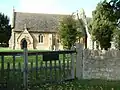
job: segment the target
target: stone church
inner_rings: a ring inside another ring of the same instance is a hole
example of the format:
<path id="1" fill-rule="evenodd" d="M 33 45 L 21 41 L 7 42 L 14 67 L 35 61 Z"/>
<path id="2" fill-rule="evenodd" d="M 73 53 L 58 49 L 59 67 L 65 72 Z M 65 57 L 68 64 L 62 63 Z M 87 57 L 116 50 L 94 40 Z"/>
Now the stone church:
<path id="1" fill-rule="evenodd" d="M 27 48 L 31 50 L 33 49 L 42 50 L 62 50 L 63 48 L 61 44 L 59 39 L 59 35 L 57 34 L 58 30 L 59 23 L 62 18 L 69 15 L 55 14 L 50 14 L 38 13 L 34 13 L 16 12 L 13 8 L 13 12 L 12 29 L 12 33 L 11 37 L 9 41 L 9 48 L 14 49 L 23 49 L 23 42 L 26 41 L 27 43 Z M 84 22 L 85 24 L 86 31 L 85 31 L 87 36 L 86 40 L 87 48 L 92 49 L 93 47 L 91 37 L 88 31 L 87 23 L 87 19 L 85 14 L 84 9 L 80 9 L 79 14 L 78 16 L 77 16 L 76 12 L 73 14 L 75 17 L 76 20 L 77 18 L 78 17 L 81 18 Z M 85 48 L 85 42 L 83 42 L 84 46 Z"/>
<path id="2" fill-rule="evenodd" d="M 31 13 L 19 12 L 15 12 L 15 10 L 13 10 L 13 14 L 12 29 L 12 35 L 9 41 L 9 47 L 12 49 L 22 49 L 23 47 L 23 42 L 26 41 L 27 41 L 27 48 L 31 50 L 31 49 L 46 50 L 56 50 L 63 49 L 62 45 L 61 45 L 57 34 L 58 30 L 59 21 L 64 17 L 68 15 L 55 14 L 51 14 L 35 13 Z"/>

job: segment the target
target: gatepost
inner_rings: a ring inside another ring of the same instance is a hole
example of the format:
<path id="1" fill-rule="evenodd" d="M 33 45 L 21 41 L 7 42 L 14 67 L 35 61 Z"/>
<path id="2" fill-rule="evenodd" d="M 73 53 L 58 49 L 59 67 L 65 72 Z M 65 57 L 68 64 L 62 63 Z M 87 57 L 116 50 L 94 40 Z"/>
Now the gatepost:
<path id="1" fill-rule="evenodd" d="M 83 45 L 79 43 L 76 43 L 76 50 L 77 54 L 76 59 L 77 57 L 76 62 L 76 76 L 78 79 L 82 79 L 83 77 L 83 57 L 82 59 L 83 55 Z"/>
<path id="2" fill-rule="evenodd" d="M 76 58 L 75 57 L 75 53 L 72 53 L 71 56 L 72 61 L 71 62 L 71 67 L 72 65 L 71 72 L 71 79 L 74 79 L 75 77 L 75 62 Z M 73 46 L 72 45 L 71 50 L 75 51 L 75 47 Z"/>
<path id="3" fill-rule="evenodd" d="M 23 82 L 25 89 L 26 90 L 27 90 L 28 86 L 28 74 L 27 76 L 28 72 L 28 54 L 27 45 L 27 41 L 25 39 L 23 42 L 24 53 L 23 51 L 24 56 L 23 54 L 24 58 L 24 63 L 23 76 Z"/>

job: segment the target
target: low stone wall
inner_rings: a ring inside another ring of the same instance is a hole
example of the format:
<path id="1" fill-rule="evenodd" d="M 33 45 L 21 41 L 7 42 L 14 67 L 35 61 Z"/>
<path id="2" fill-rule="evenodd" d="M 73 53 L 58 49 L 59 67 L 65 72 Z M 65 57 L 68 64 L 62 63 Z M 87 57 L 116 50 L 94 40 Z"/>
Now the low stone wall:
<path id="1" fill-rule="evenodd" d="M 120 51 L 115 50 L 105 51 L 96 51 L 84 50 L 83 53 L 83 78 L 86 79 L 100 79 L 115 80 L 120 80 Z"/>

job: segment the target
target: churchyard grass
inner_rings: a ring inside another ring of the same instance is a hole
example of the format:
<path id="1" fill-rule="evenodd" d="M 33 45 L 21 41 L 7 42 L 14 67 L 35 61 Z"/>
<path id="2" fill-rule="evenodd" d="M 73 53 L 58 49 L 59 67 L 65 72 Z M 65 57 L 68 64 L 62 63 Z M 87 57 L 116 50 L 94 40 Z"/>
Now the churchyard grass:
<path id="1" fill-rule="evenodd" d="M 0 52 L 23 52 L 23 50 L 18 50 L 20 49 L 16 50 L 18 49 L 14 50 L 9 48 L 6 48 L 0 47 Z M 49 51 L 47 50 L 40 50 L 34 49 L 36 50 L 27 50 L 31 52 L 37 51 L 35 52 L 44 51 Z"/>
<path id="2" fill-rule="evenodd" d="M 19 50 L 15 50 L 5 47 L 7 48 L 1 47 L 0 48 L 0 52 L 12 52 L 10 51 L 14 52 L 21 51 Z"/>
<path id="3" fill-rule="evenodd" d="M 76 79 L 71 81 L 67 81 L 56 83 L 51 83 L 53 84 L 49 83 L 41 84 L 39 80 L 40 79 L 37 79 L 33 78 L 32 81 L 29 81 L 29 85 L 28 86 L 29 90 L 120 90 L 120 81 L 115 81 L 99 80 L 93 80 L 95 79 L 87 80 L 80 80 Z M 20 78 L 10 78 L 13 79 L 8 82 L 9 84 L 7 87 L 10 89 L 8 90 L 24 90 L 22 84 L 21 86 L 22 79 Z M 22 74 L 18 74 L 18 76 L 16 77 L 18 77 Z M 14 83 L 15 82 L 17 83 L 15 86 Z M 14 89 L 11 87 L 14 85 Z M 35 73 L 34 76 L 35 78 Z"/>
<path id="4" fill-rule="evenodd" d="M 120 90 L 120 81 L 115 81 L 101 80 L 96 79 L 95 81 L 95 79 L 87 80 L 88 79 L 84 80 L 82 80 L 74 79 L 76 80 L 60 83 L 62 84 L 54 84 L 50 85 L 52 84 L 46 84 L 48 85 L 41 86 L 41 89 L 43 90 L 44 90 L 44 89 L 42 89 L 44 86 L 45 89 L 45 90 L 116 90 Z"/>
<path id="5" fill-rule="evenodd" d="M 7 63 L 9 62 L 10 64 L 13 64 L 13 57 L 12 56 L 4 56 L 4 69 L 6 69 L 7 68 Z M 23 61 L 23 56 L 16 56 L 16 59 L 15 59 L 15 67 L 18 68 L 18 63 L 21 63 L 23 65 L 24 61 Z M 28 66 L 30 66 L 30 63 L 33 62 L 34 67 L 35 66 L 35 56 L 28 56 Z M 41 61 L 41 57 L 38 57 L 38 62 Z M 0 58 L 0 63 L 2 62 Z M 10 68 L 12 68 L 12 65 L 11 66 Z M 0 64 L 0 67 L 1 67 L 1 64 Z M 1 57 L 0 57 L 1 58 Z"/>
<path id="6" fill-rule="evenodd" d="M 12 66 L 13 62 L 13 56 L 4 56 L 4 69 L 7 69 L 7 63 L 10 63 L 11 65 L 10 69 L 11 68 L 14 66 Z M 15 63 L 15 67 L 18 68 L 18 63 L 21 63 L 23 67 L 24 62 L 23 57 L 24 56 L 16 56 Z M 36 56 L 28 56 L 28 67 L 30 67 L 31 63 L 33 63 L 33 67 L 35 67 L 36 60 L 35 62 L 36 58 Z M 41 61 L 42 63 L 42 55 L 41 55 L 39 56 L 38 57 L 38 64 L 39 62 L 38 67 L 40 64 Z M 0 58 L 0 67 L 1 69 L 1 64 L 2 60 L 1 59 L 1 55 Z M 60 60 L 62 57 L 62 55 L 60 55 Z M 47 62 L 48 64 L 50 63 L 48 62 Z M 42 64 L 45 65 L 45 64 L 46 63 Z M 57 64 L 58 64 L 58 63 L 57 62 Z"/>
<path id="7" fill-rule="evenodd" d="M 7 63 L 10 62 L 8 63 L 13 64 L 13 56 L 4 56 L 4 69 L 8 68 L 7 67 Z M 23 60 L 23 56 L 16 56 L 15 60 L 15 64 L 17 68 L 18 67 L 18 63 L 21 63 L 23 66 L 24 61 Z M 7 48 L 4 48 L 0 47 L 0 52 L 23 52 L 23 50 L 15 50 Z M 33 63 L 33 68 L 35 65 L 36 60 L 35 62 L 36 56 L 28 56 L 28 67 L 30 67 L 30 64 Z M 47 50 L 28 50 L 28 52 L 36 52 L 45 51 L 49 51 Z M 42 55 L 39 55 L 38 58 L 38 63 L 42 61 Z M 1 64 L 2 60 L 1 59 L 1 55 L 0 58 L 0 67 L 1 69 Z M 62 54 L 58 56 L 60 56 L 60 59 L 63 58 Z M 12 69 L 12 64 L 11 67 Z M 49 63 L 49 62 L 48 61 L 48 63 Z"/>
<path id="8" fill-rule="evenodd" d="M 4 68 L 7 68 L 7 63 L 9 62 L 11 65 L 13 63 L 13 59 L 12 58 L 14 57 L 10 56 L 4 56 Z M 15 50 L 7 48 L 0 47 L 0 52 L 23 52 L 23 50 Z M 19 61 L 22 65 L 24 61 L 23 60 L 23 56 L 16 56 L 16 61 L 15 59 L 16 66 L 17 68 L 17 63 L 19 63 Z M 28 63 L 29 61 L 28 65 L 31 63 L 29 62 L 33 62 L 33 66 L 35 63 L 34 64 L 35 60 L 35 56 L 29 56 L 28 59 Z M 27 51 L 34 52 L 46 51 L 48 50 L 46 50 L 29 50 Z M 41 61 L 41 57 L 38 57 L 38 61 Z M 1 63 L 1 55 L 0 57 L 0 63 Z M 0 68 L 1 68 L 1 64 L 0 64 Z"/>

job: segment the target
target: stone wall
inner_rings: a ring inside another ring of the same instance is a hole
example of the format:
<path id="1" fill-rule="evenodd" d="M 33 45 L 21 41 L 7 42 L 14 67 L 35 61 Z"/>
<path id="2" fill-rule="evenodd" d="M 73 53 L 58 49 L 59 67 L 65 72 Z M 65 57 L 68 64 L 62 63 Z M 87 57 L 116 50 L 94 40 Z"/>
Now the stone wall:
<path id="1" fill-rule="evenodd" d="M 115 80 L 120 80 L 120 51 L 115 50 L 103 51 L 98 51 L 83 50 L 83 60 L 82 58 L 83 62 L 83 78 L 86 79 L 100 79 Z"/>

